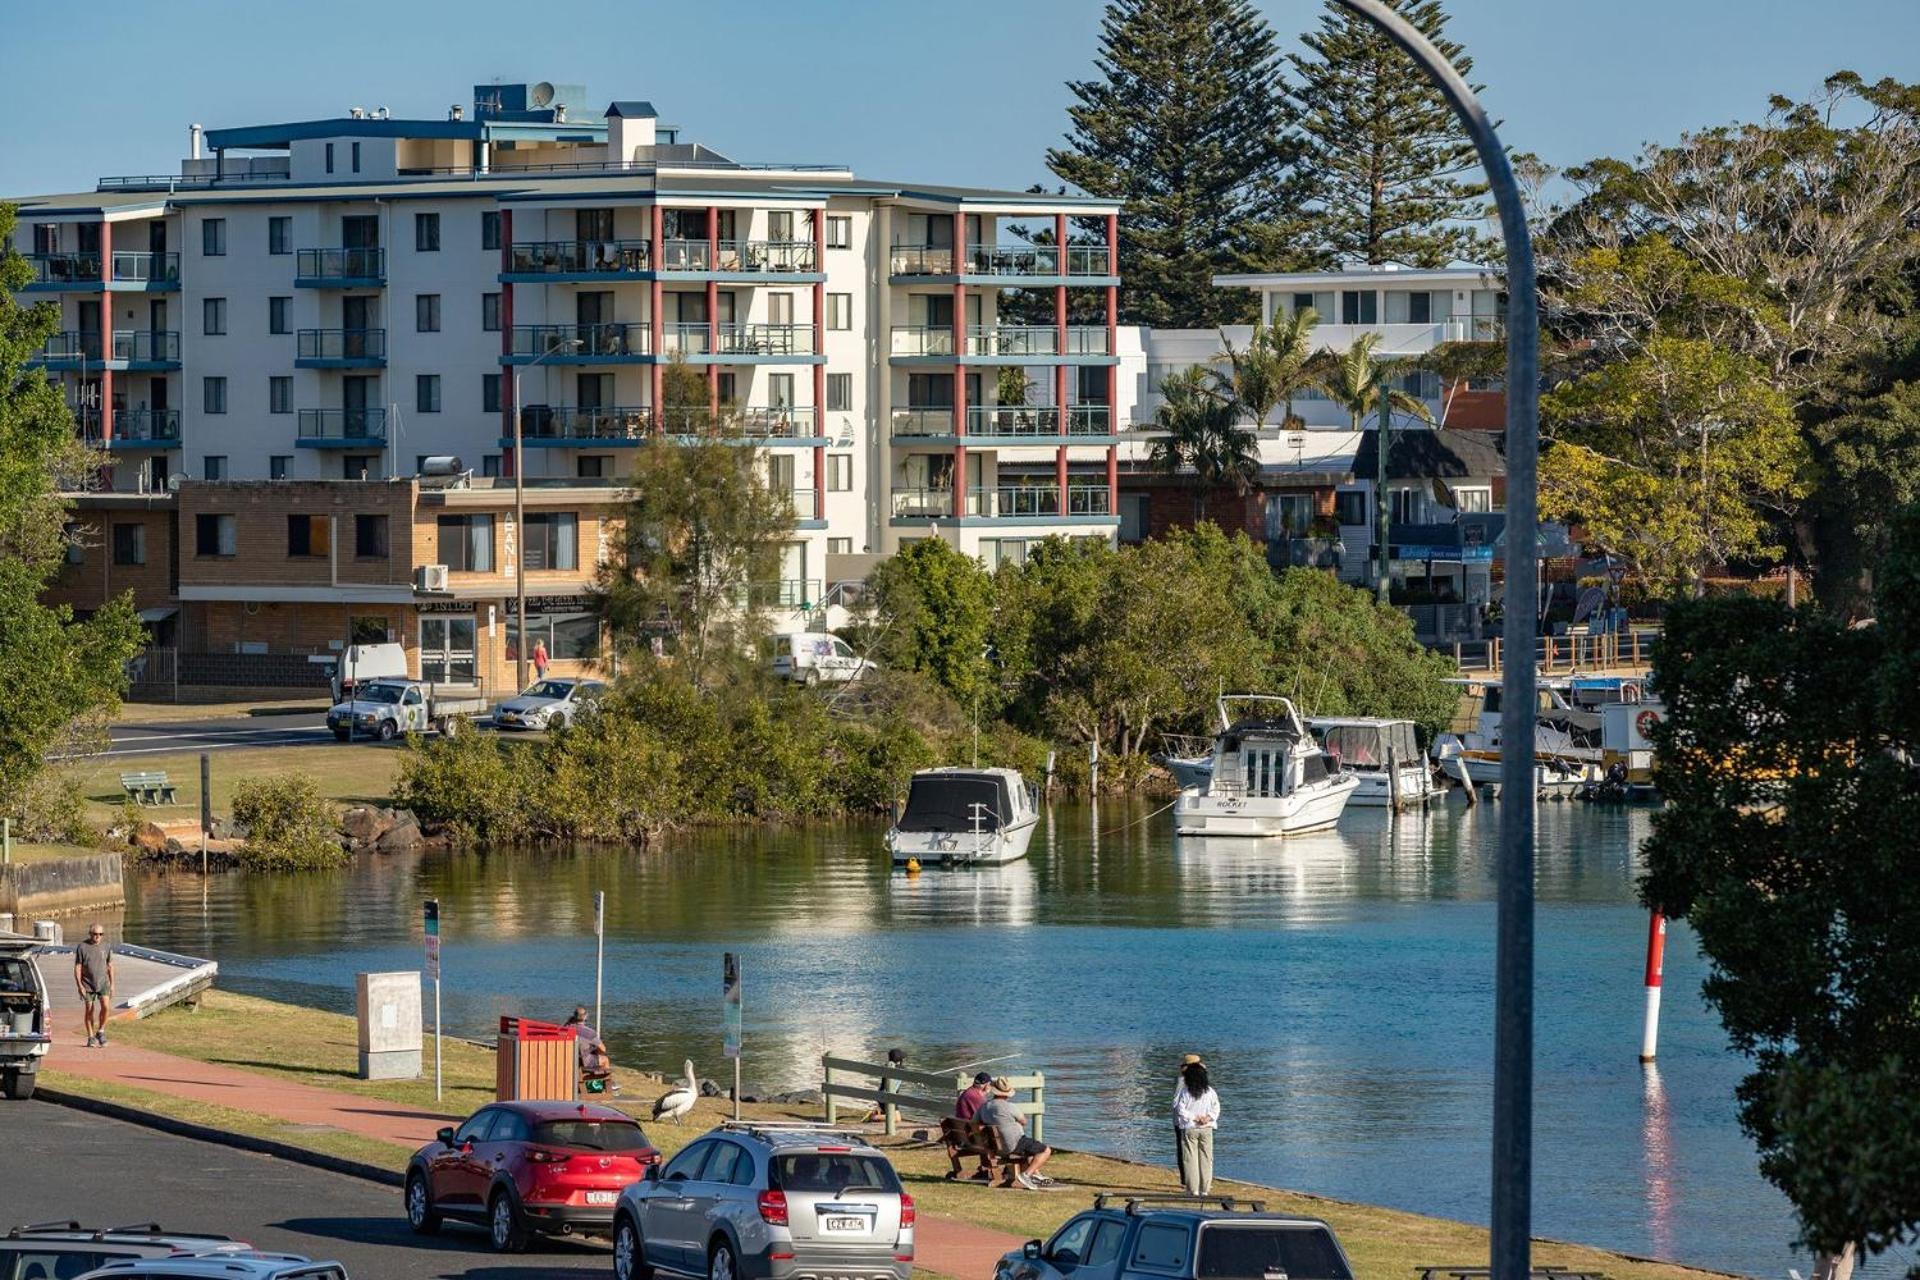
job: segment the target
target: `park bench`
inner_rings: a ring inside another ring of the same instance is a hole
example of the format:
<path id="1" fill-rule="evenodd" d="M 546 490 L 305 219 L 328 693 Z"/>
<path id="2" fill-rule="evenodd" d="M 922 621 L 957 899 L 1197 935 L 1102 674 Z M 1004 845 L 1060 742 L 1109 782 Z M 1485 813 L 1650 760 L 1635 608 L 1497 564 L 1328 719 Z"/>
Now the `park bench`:
<path id="1" fill-rule="evenodd" d="M 977 1156 L 989 1174 L 988 1182 L 992 1181 L 998 1167 L 1007 1158 L 1000 1145 L 997 1133 L 993 1128 L 978 1121 L 950 1116 L 942 1119 L 940 1123 L 941 1135 L 951 1163 L 950 1181 L 960 1179 L 963 1156 Z"/>
<path id="2" fill-rule="evenodd" d="M 123 773 L 119 776 L 124 793 L 139 804 L 176 804 L 176 790 L 165 771 Z"/>

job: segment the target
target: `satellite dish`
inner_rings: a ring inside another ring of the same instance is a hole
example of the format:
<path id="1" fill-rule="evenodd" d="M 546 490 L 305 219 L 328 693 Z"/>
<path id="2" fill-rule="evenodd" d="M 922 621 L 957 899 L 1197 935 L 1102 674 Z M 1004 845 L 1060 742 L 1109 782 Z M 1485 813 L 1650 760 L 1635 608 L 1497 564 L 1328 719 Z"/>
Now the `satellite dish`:
<path id="1" fill-rule="evenodd" d="M 532 85 L 530 91 L 530 101 L 535 108 L 542 108 L 548 106 L 552 101 L 555 93 L 554 86 L 549 82 L 542 81 Z"/>

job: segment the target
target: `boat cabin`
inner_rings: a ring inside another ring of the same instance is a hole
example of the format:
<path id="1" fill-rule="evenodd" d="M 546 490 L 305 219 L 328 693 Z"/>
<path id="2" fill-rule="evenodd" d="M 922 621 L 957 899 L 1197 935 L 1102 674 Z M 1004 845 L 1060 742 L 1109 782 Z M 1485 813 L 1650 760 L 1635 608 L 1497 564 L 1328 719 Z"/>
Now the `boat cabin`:
<path id="1" fill-rule="evenodd" d="M 1322 750 L 1337 762 L 1338 767 L 1360 770 L 1385 770 L 1390 755 L 1401 765 L 1415 764 L 1422 759 L 1413 721 L 1399 720 L 1316 718 L 1310 722 L 1311 729 Z"/>
<path id="2" fill-rule="evenodd" d="M 922 770 L 912 778 L 906 804 L 894 829 L 903 833 L 950 834 L 996 831 L 1021 819 L 1032 807 L 1025 802 L 1025 783 L 1017 771 L 1006 769 L 955 769 Z"/>
<path id="3" fill-rule="evenodd" d="M 1225 729 L 1219 736 L 1210 790 L 1215 794 L 1251 798 L 1269 798 L 1287 795 L 1300 786 L 1323 781 L 1329 776 L 1326 757 L 1316 750 L 1300 751 L 1302 735 L 1294 723 L 1284 720 L 1242 720 Z"/>

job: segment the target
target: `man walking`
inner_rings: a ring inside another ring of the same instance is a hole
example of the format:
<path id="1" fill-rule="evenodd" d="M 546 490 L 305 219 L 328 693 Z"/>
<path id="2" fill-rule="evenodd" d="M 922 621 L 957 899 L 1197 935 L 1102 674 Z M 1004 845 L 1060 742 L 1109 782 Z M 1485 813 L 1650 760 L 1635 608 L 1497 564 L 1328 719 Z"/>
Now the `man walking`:
<path id="1" fill-rule="evenodd" d="M 75 946 L 75 973 L 76 989 L 82 1004 L 87 1047 L 106 1046 L 105 1023 L 113 986 L 112 950 L 104 941 L 104 928 L 99 922 L 90 924 L 87 938 Z"/>

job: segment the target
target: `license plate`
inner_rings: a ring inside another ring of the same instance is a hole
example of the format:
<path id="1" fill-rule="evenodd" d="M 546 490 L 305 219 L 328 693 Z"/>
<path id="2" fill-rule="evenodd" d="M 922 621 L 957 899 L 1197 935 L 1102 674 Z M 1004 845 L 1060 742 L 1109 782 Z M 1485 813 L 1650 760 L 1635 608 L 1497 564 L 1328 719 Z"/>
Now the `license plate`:
<path id="1" fill-rule="evenodd" d="M 610 1206 L 616 1203 L 618 1195 L 616 1191 L 607 1190 L 603 1191 L 586 1191 L 586 1203 L 590 1206 Z"/>
<path id="2" fill-rule="evenodd" d="M 852 1215 L 836 1215 L 824 1217 L 821 1222 L 823 1232 L 833 1234 L 864 1233 L 867 1229 L 867 1220 L 864 1216 Z"/>

